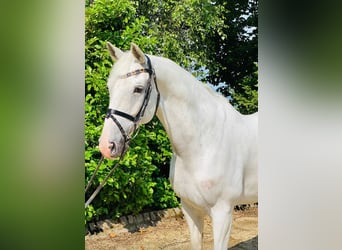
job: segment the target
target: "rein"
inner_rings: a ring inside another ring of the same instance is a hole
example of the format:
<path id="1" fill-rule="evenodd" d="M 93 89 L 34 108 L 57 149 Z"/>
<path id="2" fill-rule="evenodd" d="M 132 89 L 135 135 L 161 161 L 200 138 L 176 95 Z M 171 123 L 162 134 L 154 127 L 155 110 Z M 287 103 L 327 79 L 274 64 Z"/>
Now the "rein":
<path id="1" fill-rule="evenodd" d="M 105 178 L 99 185 L 86 202 L 85 205 L 85 209 L 90 204 L 105 184 L 123 158 L 129 146 L 129 144 L 132 138 L 125 131 L 120 123 L 114 115 L 120 116 L 133 122 L 134 126 L 133 135 L 137 130 L 137 126 L 139 122 L 144 115 L 149 102 L 152 89 L 152 76 L 154 82 L 157 93 L 157 100 L 154 115 L 155 116 L 159 105 L 160 97 L 160 93 L 157 84 L 155 72 L 152 66 L 150 58 L 146 54 L 145 56 L 147 60 L 148 68 L 145 68 L 133 71 L 121 76 L 120 79 L 125 79 L 138 74 L 143 73 L 149 73 L 149 78 L 147 83 L 147 87 L 145 91 L 145 96 L 142 104 L 136 116 L 135 117 L 127 113 L 112 109 L 108 109 L 105 118 L 107 119 L 111 118 L 116 125 L 119 129 L 121 133 L 124 140 L 124 145 L 122 150 L 120 156 L 119 160 L 110 171 Z M 98 170 L 101 165 L 104 158 L 102 155 L 94 172 L 89 181 L 85 190 L 85 195 L 88 190 Z"/>

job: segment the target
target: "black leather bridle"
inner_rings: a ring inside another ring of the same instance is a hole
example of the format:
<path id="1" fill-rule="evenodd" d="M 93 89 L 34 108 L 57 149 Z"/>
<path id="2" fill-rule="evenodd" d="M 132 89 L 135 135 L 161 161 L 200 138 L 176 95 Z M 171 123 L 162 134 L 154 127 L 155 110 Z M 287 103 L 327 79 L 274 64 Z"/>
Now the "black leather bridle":
<path id="1" fill-rule="evenodd" d="M 141 119 L 144 115 L 149 102 L 152 89 L 152 77 L 154 82 L 157 93 L 157 100 L 154 115 L 156 114 L 159 105 L 160 97 L 160 93 L 157 84 L 156 77 L 153 67 L 152 69 L 151 61 L 149 57 L 145 55 L 147 62 L 148 68 L 139 69 L 121 76 L 120 78 L 125 79 L 138 74 L 143 73 L 149 73 L 149 78 L 147 83 L 147 87 L 145 91 L 145 94 L 143 102 L 136 116 L 135 117 L 127 113 L 112 109 L 108 109 L 106 116 L 107 119 L 111 118 L 119 129 L 123 137 L 124 141 L 124 146 L 121 152 L 120 159 L 110 171 L 105 178 L 99 185 L 89 198 L 85 203 L 85 209 L 89 205 L 99 192 L 103 186 L 104 186 L 108 179 L 113 173 L 116 168 L 123 157 L 125 153 L 128 148 L 131 138 L 126 132 L 123 128 L 119 121 L 116 119 L 115 115 L 120 116 L 134 123 L 134 129 L 132 135 L 137 130 L 138 124 Z M 103 160 L 103 155 L 101 158 L 92 176 L 91 177 L 85 190 L 85 194 L 86 194 L 100 166 Z"/>
<path id="2" fill-rule="evenodd" d="M 152 67 L 150 58 L 146 54 L 145 56 L 147 60 L 147 64 L 148 68 L 139 69 L 128 73 L 119 77 L 122 79 L 125 79 L 130 77 L 136 75 L 143 73 L 149 73 L 149 78 L 147 82 L 147 86 L 145 90 L 145 94 L 143 102 L 136 116 L 135 117 L 131 115 L 121 111 L 113 109 L 108 109 L 105 118 L 107 119 L 111 118 L 116 125 L 119 129 L 121 133 L 124 140 L 124 146 L 122 151 L 122 155 L 125 152 L 131 139 L 130 137 L 123 128 L 119 121 L 116 119 L 115 115 L 120 116 L 134 123 L 133 135 L 136 130 L 137 130 L 138 124 L 141 119 L 144 115 L 149 102 L 152 89 L 152 77 L 154 82 L 157 93 L 157 100 L 154 115 L 156 114 L 159 104 L 160 97 L 160 93 L 157 85 L 156 76 L 154 71 Z"/>

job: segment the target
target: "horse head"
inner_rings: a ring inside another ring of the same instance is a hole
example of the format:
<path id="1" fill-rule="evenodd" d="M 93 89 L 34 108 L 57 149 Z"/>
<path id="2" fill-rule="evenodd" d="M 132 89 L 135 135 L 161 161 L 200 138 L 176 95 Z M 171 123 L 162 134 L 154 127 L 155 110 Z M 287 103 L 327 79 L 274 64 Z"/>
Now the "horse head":
<path id="1" fill-rule="evenodd" d="M 102 132 L 99 142 L 99 147 L 102 154 L 105 158 L 112 159 L 116 158 L 124 154 L 127 150 L 131 136 L 140 125 L 149 122 L 153 117 L 158 107 L 159 97 L 159 92 L 156 84 L 156 80 L 153 68 L 149 57 L 144 54 L 137 45 L 133 44 L 128 52 L 123 52 L 108 42 L 107 47 L 112 58 L 115 63 L 112 68 L 107 82 L 107 86 L 109 91 L 109 105 Z"/>

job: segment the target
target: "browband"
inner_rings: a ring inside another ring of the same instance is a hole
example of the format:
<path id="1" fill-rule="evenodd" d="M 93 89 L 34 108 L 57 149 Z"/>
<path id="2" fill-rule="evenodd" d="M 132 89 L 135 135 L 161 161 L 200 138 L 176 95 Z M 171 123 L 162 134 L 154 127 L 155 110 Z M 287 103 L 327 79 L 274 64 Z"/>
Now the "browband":
<path id="1" fill-rule="evenodd" d="M 150 69 L 144 68 L 143 69 L 139 69 L 128 73 L 119 77 L 122 79 L 129 78 L 129 77 L 140 74 L 140 73 L 144 73 L 145 72 L 150 74 L 150 75 L 154 72 Z"/>

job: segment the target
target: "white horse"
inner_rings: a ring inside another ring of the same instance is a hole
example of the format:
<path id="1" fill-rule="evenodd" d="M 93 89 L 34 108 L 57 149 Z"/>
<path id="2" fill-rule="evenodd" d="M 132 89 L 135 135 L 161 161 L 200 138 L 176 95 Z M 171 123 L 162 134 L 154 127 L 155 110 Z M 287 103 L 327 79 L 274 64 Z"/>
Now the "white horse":
<path id="1" fill-rule="evenodd" d="M 129 137 L 139 125 L 149 122 L 153 117 L 155 113 L 163 125 L 171 141 L 173 152 L 170 170 L 170 179 L 173 189 L 181 199 L 182 209 L 190 230 L 191 249 L 202 249 L 203 225 L 204 215 L 210 215 L 213 226 L 214 250 L 227 249 L 231 226 L 234 205 L 256 202 L 258 192 L 257 163 L 258 159 L 257 144 L 257 130 L 258 118 L 257 113 L 250 115 L 242 115 L 233 108 L 224 97 L 215 93 L 171 60 L 155 56 L 146 56 L 135 44 L 131 45 L 130 51 L 124 52 L 108 43 L 109 52 L 115 63 L 111 71 L 108 81 L 108 86 L 110 97 L 109 109 L 99 143 L 99 147 L 104 157 L 111 159 L 117 158 L 126 150 Z"/>

